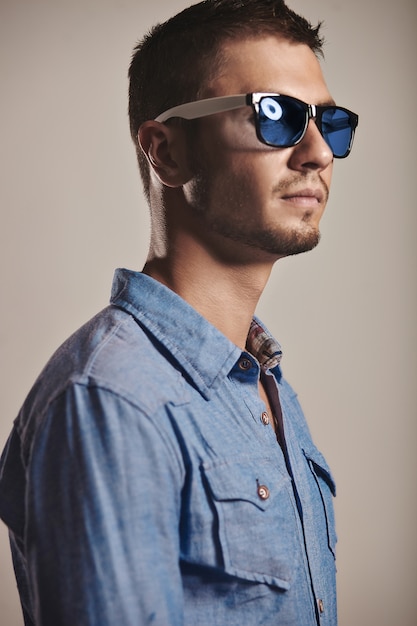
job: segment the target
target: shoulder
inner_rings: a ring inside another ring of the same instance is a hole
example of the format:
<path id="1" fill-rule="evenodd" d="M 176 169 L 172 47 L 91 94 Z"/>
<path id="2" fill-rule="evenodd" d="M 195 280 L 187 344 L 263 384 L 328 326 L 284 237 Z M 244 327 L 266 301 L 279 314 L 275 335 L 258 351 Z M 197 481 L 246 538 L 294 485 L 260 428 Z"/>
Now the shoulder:
<path id="1" fill-rule="evenodd" d="M 141 386 L 147 385 L 153 380 L 162 376 L 166 379 L 172 371 L 172 366 L 164 349 L 141 325 L 134 317 L 127 312 L 114 306 L 109 306 L 76 331 L 70 338 L 61 345 L 49 361 L 37 381 L 47 387 L 52 385 L 57 393 L 70 382 L 104 387 L 122 393 L 136 393 Z"/>
<path id="2" fill-rule="evenodd" d="M 97 402 L 99 397 L 103 402 L 104 411 L 111 397 L 120 404 L 138 414 L 156 415 L 162 406 L 169 402 L 177 403 L 183 388 L 181 375 L 169 360 L 169 355 L 164 353 L 164 347 L 143 329 L 136 319 L 125 311 L 110 305 L 80 328 L 59 347 L 44 368 L 27 397 L 16 421 L 16 426 L 22 439 L 31 440 L 53 405 L 63 407 L 60 398 L 69 397 L 78 389 L 84 399 L 89 395 Z"/>

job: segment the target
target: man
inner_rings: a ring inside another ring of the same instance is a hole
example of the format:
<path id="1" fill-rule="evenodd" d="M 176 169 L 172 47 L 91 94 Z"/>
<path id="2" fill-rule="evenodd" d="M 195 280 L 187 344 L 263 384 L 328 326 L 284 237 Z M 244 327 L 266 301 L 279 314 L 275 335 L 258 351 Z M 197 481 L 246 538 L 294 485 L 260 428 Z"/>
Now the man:
<path id="1" fill-rule="evenodd" d="M 317 57 L 322 47 L 319 32 L 278 0 L 208 0 L 191 7 L 155 29 L 136 47 L 130 70 L 130 122 L 153 222 L 149 254 L 143 272 L 116 271 L 110 306 L 74 334 L 52 358 L 34 386 L 19 415 L 2 458 L 0 514 L 10 529 L 12 551 L 26 625 L 254 625 L 307 626 L 336 624 L 333 497 L 335 488 L 327 463 L 313 444 L 296 396 L 280 374 L 280 347 L 253 313 L 274 264 L 280 258 L 312 249 L 319 241 L 319 222 L 327 202 L 334 157 L 346 157 L 351 148 L 357 115 L 335 105 L 325 83 Z"/>

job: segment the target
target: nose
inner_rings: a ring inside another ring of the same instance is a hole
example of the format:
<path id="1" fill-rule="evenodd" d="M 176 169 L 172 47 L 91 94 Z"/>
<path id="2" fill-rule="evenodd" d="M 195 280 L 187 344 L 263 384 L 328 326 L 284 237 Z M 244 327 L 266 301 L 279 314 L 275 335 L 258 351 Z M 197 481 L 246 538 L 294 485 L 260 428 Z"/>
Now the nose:
<path id="1" fill-rule="evenodd" d="M 305 135 L 300 143 L 293 147 L 289 161 L 289 168 L 304 172 L 308 170 L 323 171 L 333 162 L 333 155 L 332 151 L 322 136 L 314 120 L 310 119 Z"/>

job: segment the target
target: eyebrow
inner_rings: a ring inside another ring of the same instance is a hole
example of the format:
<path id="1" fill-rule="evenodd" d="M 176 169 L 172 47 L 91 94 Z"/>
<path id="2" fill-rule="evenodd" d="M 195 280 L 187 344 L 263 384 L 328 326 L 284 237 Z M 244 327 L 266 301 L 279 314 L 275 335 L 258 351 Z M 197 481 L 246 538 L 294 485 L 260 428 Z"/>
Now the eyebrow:
<path id="1" fill-rule="evenodd" d="M 324 99 L 320 101 L 316 102 L 309 102 L 309 104 L 313 104 L 316 106 L 337 106 L 337 104 L 330 94 L 328 99 Z M 265 90 L 265 93 L 270 93 L 272 94 L 283 95 L 297 99 L 302 101 L 308 103 L 308 102 L 302 99 L 295 96 L 292 96 L 284 91 L 275 91 L 272 89 L 270 90 Z M 264 93 L 262 90 L 259 90 L 255 92 L 248 92 L 251 93 Z"/>
<path id="2" fill-rule="evenodd" d="M 336 103 L 334 99 L 332 97 L 331 99 L 315 103 L 316 106 L 336 106 Z"/>

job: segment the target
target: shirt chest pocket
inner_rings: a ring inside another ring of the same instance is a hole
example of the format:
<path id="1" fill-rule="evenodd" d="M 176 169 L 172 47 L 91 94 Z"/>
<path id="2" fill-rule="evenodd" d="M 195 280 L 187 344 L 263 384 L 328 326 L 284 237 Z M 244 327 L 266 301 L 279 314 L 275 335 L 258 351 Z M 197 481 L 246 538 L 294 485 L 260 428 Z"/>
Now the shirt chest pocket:
<path id="1" fill-rule="evenodd" d="M 187 540 L 184 545 L 183 557 L 186 561 L 223 570 L 227 574 L 249 581 L 265 583 L 285 590 L 290 588 L 300 556 L 300 527 L 289 476 L 280 474 L 274 465 L 263 459 L 257 463 L 252 460 L 250 466 L 240 462 L 234 463 L 202 464 L 201 469 L 201 493 L 195 492 L 187 523 Z"/>

